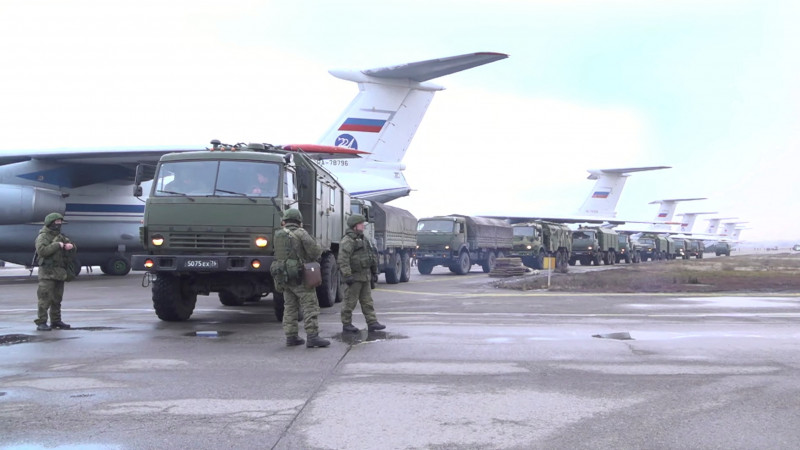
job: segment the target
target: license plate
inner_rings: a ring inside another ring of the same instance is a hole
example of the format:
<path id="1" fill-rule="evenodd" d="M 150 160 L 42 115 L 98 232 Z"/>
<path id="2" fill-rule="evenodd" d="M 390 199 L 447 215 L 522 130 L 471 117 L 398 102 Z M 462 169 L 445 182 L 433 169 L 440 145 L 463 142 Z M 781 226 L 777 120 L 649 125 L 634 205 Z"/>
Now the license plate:
<path id="1" fill-rule="evenodd" d="M 423 254 L 422 257 L 426 257 L 431 258 L 435 256 L 432 254 Z"/>
<path id="2" fill-rule="evenodd" d="M 218 267 L 218 260 L 206 260 L 192 259 L 190 260 L 186 260 L 184 267 L 189 268 L 214 269 Z"/>

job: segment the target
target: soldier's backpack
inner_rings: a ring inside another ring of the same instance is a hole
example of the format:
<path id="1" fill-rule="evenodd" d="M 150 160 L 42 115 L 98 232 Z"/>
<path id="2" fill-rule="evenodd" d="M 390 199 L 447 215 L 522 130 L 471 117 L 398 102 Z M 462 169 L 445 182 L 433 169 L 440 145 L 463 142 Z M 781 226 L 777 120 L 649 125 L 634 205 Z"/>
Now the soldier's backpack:
<path id="1" fill-rule="evenodd" d="M 303 266 L 296 252 L 294 242 L 296 239 L 291 230 L 284 227 L 276 231 L 273 238 L 274 254 L 275 259 L 270 267 L 270 272 L 277 292 L 283 292 L 285 286 L 295 286 L 301 284 Z"/>

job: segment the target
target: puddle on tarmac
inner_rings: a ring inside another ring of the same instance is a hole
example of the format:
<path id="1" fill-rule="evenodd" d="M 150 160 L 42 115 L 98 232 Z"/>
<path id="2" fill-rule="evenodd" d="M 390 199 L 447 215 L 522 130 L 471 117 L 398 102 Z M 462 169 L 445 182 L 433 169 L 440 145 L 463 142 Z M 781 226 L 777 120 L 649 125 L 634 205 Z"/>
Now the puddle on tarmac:
<path id="1" fill-rule="evenodd" d="M 185 332 L 184 336 L 193 337 L 210 338 L 214 338 L 225 337 L 234 333 L 229 331 L 223 331 L 209 330 L 207 331 L 198 331 L 186 333 Z"/>
<path id="2" fill-rule="evenodd" d="M 102 331 L 113 330 L 122 329 L 119 327 L 108 327 L 99 326 L 95 327 L 73 327 L 68 330 L 63 330 L 66 331 L 74 330 L 87 331 Z"/>
<path id="3" fill-rule="evenodd" d="M 362 330 L 358 332 L 346 332 L 338 333 L 332 337 L 332 338 L 349 345 L 356 345 L 365 342 L 373 342 L 391 340 L 408 339 L 408 336 L 380 331 L 376 331 L 370 332 L 366 330 Z"/>
<path id="4" fill-rule="evenodd" d="M 592 337 L 597 338 L 607 339 L 622 340 L 633 340 L 629 332 L 616 332 L 614 333 L 600 334 L 592 335 Z"/>
<path id="5" fill-rule="evenodd" d="M 7 335 L 0 335 L 0 345 L 12 345 L 34 341 L 41 339 L 37 336 L 34 336 L 22 334 L 9 334 Z"/>

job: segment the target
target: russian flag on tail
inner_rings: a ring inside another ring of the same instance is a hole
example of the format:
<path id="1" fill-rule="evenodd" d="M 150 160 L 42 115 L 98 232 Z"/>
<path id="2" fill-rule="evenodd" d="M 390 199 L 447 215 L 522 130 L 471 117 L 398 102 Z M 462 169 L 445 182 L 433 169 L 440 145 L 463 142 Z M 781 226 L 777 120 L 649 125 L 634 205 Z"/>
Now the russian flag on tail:
<path id="1" fill-rule="evenodd" d="M 380 132 L 387 120 L 374 119 L 352 118 L 352 117 L 346 119 L 342 125 L 337 130 L 344 131 L 376 132 Z"/>

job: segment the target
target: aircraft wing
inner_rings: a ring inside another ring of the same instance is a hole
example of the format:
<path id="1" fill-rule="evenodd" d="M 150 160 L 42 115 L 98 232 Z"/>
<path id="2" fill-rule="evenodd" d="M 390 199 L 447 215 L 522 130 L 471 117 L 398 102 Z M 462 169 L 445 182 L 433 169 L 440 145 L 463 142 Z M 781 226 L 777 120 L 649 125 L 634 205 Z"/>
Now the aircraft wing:
<path id="1" fill-rule="evenodd" d="M 0 151 L 0 166 L 20 162 L 35 160 L 64 163 L 87 164 L 103 164 L 134 165 L 141 163 L 156 163 L 161 156 L 166 153 L 204 150 L 199 147 L 184 146 L 186 147 L 156 147 L 124 148 L 114 147 L 110 148 L 76 149 L 15 150 L 8 150 Z"/>

